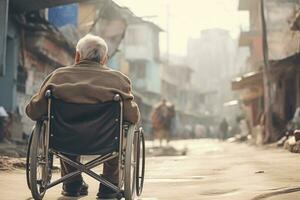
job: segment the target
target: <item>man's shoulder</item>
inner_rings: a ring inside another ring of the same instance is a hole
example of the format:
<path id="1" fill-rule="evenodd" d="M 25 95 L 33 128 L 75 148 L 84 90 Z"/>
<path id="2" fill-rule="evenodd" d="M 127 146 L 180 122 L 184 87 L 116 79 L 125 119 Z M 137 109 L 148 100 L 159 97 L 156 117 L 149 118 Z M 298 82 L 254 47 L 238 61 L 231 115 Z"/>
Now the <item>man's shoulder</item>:
<path id="1" fill-rule="evenodd" d="M 77 66 L 73 65 L 68 65 L 70 66 L 66 66 L 55 69 L 52 73 L 55 76 L 59 76 L 67 74 L 71 76 L 78 73 L 92 73 L 96 75 L 96 74 L 99 75 L 95 72 L 100 72 L 101 70 L 96 68 L 84 67 Z"/>
<path id="2" fill-rule="evenodd" d="M 129 77 L 120 71 L 112 69 L 106 66 L 104 66 L 104 70 L 100 68 L 92 67 L 94 68 L 86 67 L 74 67 L 74 65 L 69 65 L 71 66 L 67 66 L 58 68 L 51 73 L 54 76 L 60 76 L 66 73 L 70 74 L 77 73 L 78 71 L 81 73 L 92 73 L 95 75 L 99 76 L 100 79 L 102 74 L 102 76 L 108 76 L 113 77 L 117 80 L 121 80 L 123 83 L 131 85 L 131 81 Z M 72 72 L 74 73 L 69 73 Z"/>
<path id="3" fill-rule="evenodd" d="M 66 66 L 60 67 L 54 70 L 53 70 L 51 74 L 53 75 L 58 74 L 62 72 L 69 71 L 70 70 L 72 66 L 70 65 L 71 66 Z"/>
<path id="4" fill-rule="evenodd" d="M 109 68 L 109 72 L 110 72 L 116 76 L 117 76 L 128 83 L 131 84 L 131 81 L 128 76 L 123 73 L 120 71 Z"/>

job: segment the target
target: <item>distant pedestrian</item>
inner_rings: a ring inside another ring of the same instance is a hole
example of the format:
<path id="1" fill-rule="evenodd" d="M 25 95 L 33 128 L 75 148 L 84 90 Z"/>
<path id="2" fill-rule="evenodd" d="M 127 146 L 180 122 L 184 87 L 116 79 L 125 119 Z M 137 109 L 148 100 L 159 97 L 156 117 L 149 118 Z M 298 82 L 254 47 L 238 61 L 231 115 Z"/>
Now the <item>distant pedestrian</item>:
<path id="1" fill-rule="evenodd" d="M 228 129 L 228 124 L 226 119 L 224 118 L 220 124 L 219 128 L 220 134 L 220 139 L 224 139 L 223 140 L 227 139 Z"/>

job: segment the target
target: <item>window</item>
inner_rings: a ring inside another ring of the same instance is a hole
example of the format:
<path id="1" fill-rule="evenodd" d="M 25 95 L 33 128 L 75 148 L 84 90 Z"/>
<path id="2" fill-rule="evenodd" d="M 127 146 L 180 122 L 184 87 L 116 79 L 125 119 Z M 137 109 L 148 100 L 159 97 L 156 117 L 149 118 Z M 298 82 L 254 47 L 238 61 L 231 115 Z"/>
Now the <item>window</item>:
<path id="1" fill-rule="evenodd" d="M 17 91 L 21 93 L 25 93 L 26 91 L 26 85 L 27 75 L 27 71 L 24 69 L 25 68 L 19 65 L 18 67 L 17 76 Z"/>
<path id="2" fill-rule="evenodd" d="M 134 78 L 138 79 L 142 79 L 146 78 L 146 63 L 147 62 L 139 60 L 141 61 L 131 61 L 130 64 L 130 73 Z"/>

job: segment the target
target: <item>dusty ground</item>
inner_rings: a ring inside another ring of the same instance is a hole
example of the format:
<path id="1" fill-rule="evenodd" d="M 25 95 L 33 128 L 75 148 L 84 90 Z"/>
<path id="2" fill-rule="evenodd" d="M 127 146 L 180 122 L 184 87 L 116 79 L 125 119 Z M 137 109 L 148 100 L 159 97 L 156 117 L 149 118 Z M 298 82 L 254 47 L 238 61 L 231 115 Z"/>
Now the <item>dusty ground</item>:
<path id="1" fill-rule="evenodd" d="M 300 161 L 299 154 L 293 154 L 283 150 L 252 147 L 245 144 L 222 143 L 215 140 L 206 140 L 177 141 L 170 144 L 177 149 L 183 149 L 185 145 L 189 148 L 186 156 L 170 156 L 148 157 L 147 162 L 147 174 L 144 194 L 142 199 L 153 200 L 157 199 L 174 200 L 250 200 L 293 200 L 300 199 Z M 24 200 L 30 199 L 30 193 L 25 183 L 25 178 L 24 171 L 18 170 L 19 171 L 0 172 L 0 199 L 11 200 Z M 71 198 L 64 198 L 60 196 L 60 185 L 47 192 L 45 199 L 52 200 L 62 200 Z M 90 179 L 86 179 L 91 188 L 89 197 L 79 198 L 83 200 L 95 199 L 98 184 Z"/>

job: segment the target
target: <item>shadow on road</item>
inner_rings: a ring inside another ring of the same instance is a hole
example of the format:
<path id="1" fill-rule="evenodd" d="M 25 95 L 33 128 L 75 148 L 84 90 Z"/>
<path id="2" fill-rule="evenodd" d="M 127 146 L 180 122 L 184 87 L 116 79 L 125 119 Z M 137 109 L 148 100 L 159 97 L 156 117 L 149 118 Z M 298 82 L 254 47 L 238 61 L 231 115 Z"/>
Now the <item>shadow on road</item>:
<path id="1" fill-rule="evenodd" d="M 298 188 L 291 188 L 277 191 L 263 194 L 257 196 L 252 199 L 253 200 L 259 200 L 264 199 L 275 196 L 280 195 L 292 193 L 296 192 L 300 192 L 300 187 L 296 187 Z"/>
<path id="2" fill-rule="evenodd" d="M 205 191 L 199 194 L 202 194 L 200 195 L 211 196 L 215 196 L 227 194 L 238 192 L 241 189 L 237 188 L 235 189 L 221 189 L 215 190 L 217 189 Z"/>
<path id="3" fill-rule="evenodd" d="M 82 198 L 83 198 L 83 196 L 79 197 L 66 197 L 62 196 L 57 199 L 58 200 L 78 200 Z M 28 198 L 24 200 L 33 200 L 33 198 L 31 197 Z"/>

